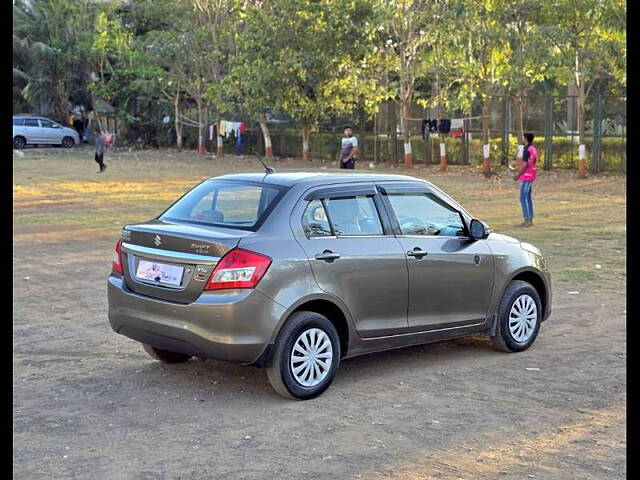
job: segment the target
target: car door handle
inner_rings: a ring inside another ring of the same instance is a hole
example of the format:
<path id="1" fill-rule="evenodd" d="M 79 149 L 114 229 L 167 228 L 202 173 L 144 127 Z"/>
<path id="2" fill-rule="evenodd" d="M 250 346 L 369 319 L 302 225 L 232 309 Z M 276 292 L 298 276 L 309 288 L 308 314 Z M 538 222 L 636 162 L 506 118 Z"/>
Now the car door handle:
<path id="1" fill-rule="evenodd" d="M 406 252 L 407 256 L 416 257 L 420 257 L 428 255 L 428 252 L 417 247 L 412 250 Z"/>
<path id="2" fill-rule="evenodd" d="M 329 261 L 334 260 L 340 258 L 340 254 L 339 253 L 335 253 L 329 250 L 325 250 L 320 254 L 316 254 L 315 257 L 318 260 L 322 260 Z"/>

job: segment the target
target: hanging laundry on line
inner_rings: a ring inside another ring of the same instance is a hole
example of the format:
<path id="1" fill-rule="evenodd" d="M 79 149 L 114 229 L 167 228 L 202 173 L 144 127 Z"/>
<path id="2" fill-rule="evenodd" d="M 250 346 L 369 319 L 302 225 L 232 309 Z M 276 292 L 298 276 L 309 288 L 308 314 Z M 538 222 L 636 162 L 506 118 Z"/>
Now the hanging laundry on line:
<path id="1" fill-rule="evenodd" d="M 451 119 L 451 127 L 450 136 L 455 137 L 461 137 L 464 133 L 464 119 L 458 118 L 460 119 Z"/>
<path id="2" fill-rule="evenodd" d="M 240 134 L 244 134 L 246 130 L 246 121 L 237 122 L 222 120 L 220 122 L 219 135 L 223 137 L 227 137 L 227 134 L 237 136 Z"/>

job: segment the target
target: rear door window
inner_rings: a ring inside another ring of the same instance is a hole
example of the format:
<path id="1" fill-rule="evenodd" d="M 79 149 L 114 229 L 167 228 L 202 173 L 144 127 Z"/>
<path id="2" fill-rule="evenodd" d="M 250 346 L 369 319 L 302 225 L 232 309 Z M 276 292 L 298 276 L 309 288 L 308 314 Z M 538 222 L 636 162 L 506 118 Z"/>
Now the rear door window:
<path id="1" fill-rule="evenodd" d="M 25 119 L 24 120 L 24 126 L 27 127 L 39 127 L 38 119 L 34 118 L 27 118 Z"/>
<path id="2" fill-rule="evenodd" d="M 24 119 L 22 118 L 14 118 L 13 121 L 13 126 L 22 126 L 24 123 Z"/>
<path id="3" fill-rule="evenodd" d="M 321 200 L 312 200 L 307 206 L 303 215 L 302 223 L 305 234 L 308 238 L 315 237 L 321 237 L 332 236 L 333 234 L 324 206 Z"/>
<path id="4" fill-rule="evenodd" d="M 252 184 L 241 182 L 219 181 L 214 180 L 205 182 L 196 187 L 179 200 L 161 215 L 161 219 L 172 220 L 234 228 L 253 230 L 259 226 L 282 196 L 285 190 L 281 187 L 262 184 Z"/>
<path id="5" fill-rule="evenodd" d="M 372 196 L 354 196 L 353 197 L 331 198 L 325 201 L 330 221 L 334 231 L 337 236 L 360 236 L 383 235 L 382 225 Z"/>

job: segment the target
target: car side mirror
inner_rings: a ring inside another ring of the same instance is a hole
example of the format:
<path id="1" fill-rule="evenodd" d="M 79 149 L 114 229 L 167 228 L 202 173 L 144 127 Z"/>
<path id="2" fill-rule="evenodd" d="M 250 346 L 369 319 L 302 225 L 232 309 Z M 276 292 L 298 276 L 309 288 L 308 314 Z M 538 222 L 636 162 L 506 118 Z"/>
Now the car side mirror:
<path id="1" fill-rule="evenodd" d="M 472 219 L 470 223 L 470 237 L 474 240 L 478 240 L 482 239 L 487 238 L 488 235 L 484 223 L 476 219 Z"/>

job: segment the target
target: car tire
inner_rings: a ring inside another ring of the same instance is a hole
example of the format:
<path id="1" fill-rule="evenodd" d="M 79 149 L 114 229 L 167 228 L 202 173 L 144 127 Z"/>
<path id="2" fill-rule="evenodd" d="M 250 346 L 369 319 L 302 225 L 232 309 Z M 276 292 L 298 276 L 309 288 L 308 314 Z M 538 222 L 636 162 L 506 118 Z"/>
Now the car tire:
<path id="1" fill-rule="evenodd" d="M 340 341 L 335 326 L 324 316 L 314 312 L 303 311 L 292 314 L 281 330 L 276 341 L 270 366 L 267 367 L 267 375 L 270 382 L 275 391 L 286 398 L 302 400 L 307 400 L 318 396 L 328 388 L 336 374 L 339 365 L 340 355 Z M 312 363 L 307 363 L 293 359 L 304 354 L 303 349 L 312 357 Z M 305 342 L 310 348 L 305 347 Z"/>
<path id="2" fill-rule="evenodd" d="M 26 140 L 24 137 L 20 136 L 16 136 L 13 140 L 13 148 L 16 149 L 23 149 L 26 145 Z"/>
<path id="3" fill-rule="evenodd" d="M 536 289 L 527 282 L 518 280 L 510 283 L 505 292 L 499 307 L 496 332 L 492 340 L 495 347 L 499 350 L 506 352 L 517 352 L 526 350 L 533 344 L 538 335 L 542 319 L 542 308 L 540 298 Z"/>
<path id="4" fill-rule="evenodd" d="M 72 148 L 75 144 L 74 138 L 67 136 L 63 138 L 62 141 L 61 145 L 65 148 Z"/>
<path id="5" fill-rule="evenodd" d="M 162 349 L 146 344 L 142 344 L 145 351 L 153 358 L 162 362 L 167 363 L 181 363 L 189 360 L 192 356 L 187 354 L 179 353 L 166 350 Z"/>

